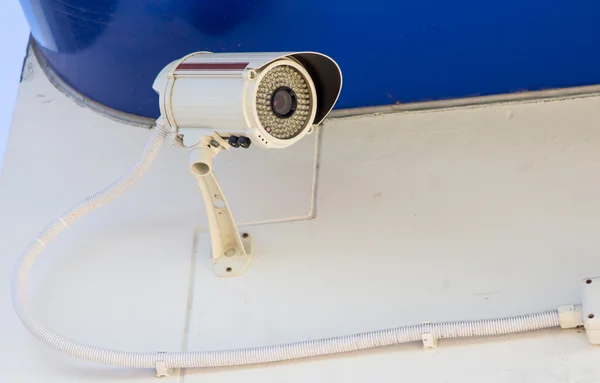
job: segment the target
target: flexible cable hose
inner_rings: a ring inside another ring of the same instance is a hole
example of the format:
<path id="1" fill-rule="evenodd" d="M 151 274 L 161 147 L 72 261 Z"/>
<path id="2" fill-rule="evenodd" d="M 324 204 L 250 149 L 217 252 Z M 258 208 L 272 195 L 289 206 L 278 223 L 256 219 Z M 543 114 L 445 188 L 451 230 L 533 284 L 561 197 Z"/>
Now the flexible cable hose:
<path id="1" fill-rule="evenodd" d="M 109 203 L 134 186 L 150 167 L 169 132 L 157 123 L 140 158 L 130 172 L 103 190 L 83 200 L 51 223 L 36 236 L 16 265 L 12 283 L 12 297 L 14 310 L 25 327 L 35 336 L 48 345 L 73 357 L 101 363 L 137 368 L 155 368 L 159 362 L 168 368 L 221 367 L 273 362 L 340 353 L 393 345 L 421 340 L 422 334 L 432 334 L 436 339 L 478 336 L 487 336 L 529 331 L 560 326 L 558 310 L 551 310 L 543 312 L 497 319 L 491 319 L 422 324 L 361 333 L 343 336 L 285 344 L 232 350 L 176 352 L 131 352 L 107 349 L 75 342 L 50 330 L 33 318 L 26 303 L 28 274 L 35 261 L 45 247 L 63 231 L 85 215 Z"/>

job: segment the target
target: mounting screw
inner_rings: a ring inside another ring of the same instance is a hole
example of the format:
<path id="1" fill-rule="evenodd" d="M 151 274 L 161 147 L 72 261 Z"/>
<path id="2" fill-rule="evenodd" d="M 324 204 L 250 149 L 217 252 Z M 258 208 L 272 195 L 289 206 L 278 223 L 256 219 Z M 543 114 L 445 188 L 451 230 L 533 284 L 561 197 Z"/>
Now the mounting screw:
<path id="1" fill-rule="evenodd" d="M 240 145 L 238 141 L 239 139 L 239 137 L 235 136 L 230 136 L 228 139 L 228 141 L 229 145 L 235 148 L 238 148 Z"/>
<path id="2" fill-rule="evenodd" d="M 216 148 L 220 146 L 220 145 L 217 141 L 213 139 L 212 141 L 211 139 L 210 145 L 211 145 Z"/>
<path id="3" fill-rule="evenodd" d="M 242 148 L 246 148 L 250 147 L 251 143 L 251 141 L 249 138 L 245 137 L 239 137 L 238 141 L 237 142 Z"/>

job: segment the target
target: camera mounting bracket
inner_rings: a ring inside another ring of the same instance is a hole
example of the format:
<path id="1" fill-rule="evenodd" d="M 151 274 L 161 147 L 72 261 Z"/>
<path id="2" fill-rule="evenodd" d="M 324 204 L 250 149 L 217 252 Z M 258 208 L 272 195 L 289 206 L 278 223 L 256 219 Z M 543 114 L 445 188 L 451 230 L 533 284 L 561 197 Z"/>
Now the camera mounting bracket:
<path id="1" fill-rule="evenodd" d="M 219 152 L 230 148 L 228 142 L 215 133 L 207 136 L 206 131 L 202 132 L 195 129 L 179 129 L 178 133 L 183 136 L 183 143 L 190 153 L 190 171 L 194 175 L 202 193 L 208 220 L 211 242 L 212 260 L 214 273 L 220 277 L 238 276 L 244 273 L 251 260 L 251 237 L 246 233 L 239 235 L 233 216 L 223 192 L 214 174 L 212 167 L 212 160 Z"/>

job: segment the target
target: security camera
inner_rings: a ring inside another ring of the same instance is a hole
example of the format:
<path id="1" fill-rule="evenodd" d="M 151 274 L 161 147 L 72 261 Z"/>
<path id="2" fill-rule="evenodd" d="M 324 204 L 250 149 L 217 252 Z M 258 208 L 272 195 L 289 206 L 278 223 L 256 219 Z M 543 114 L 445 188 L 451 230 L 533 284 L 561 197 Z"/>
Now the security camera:
<path id="1" fill-rule="evenodd" d="M 341 90 L 342 76 L 338 66 L 330 57 L 314 52 L 217 54 L 197 52 L 169 64 L 162 70 L 152 86 L 159 94 L 161 115 L 156 121 L 144 151 L 130 171 L 108 186 L 81 201 L 54 220 L 33 239 L 16 266 L 12 284 L 13 307 L 20 320 L 31 333 L 52 347 L 79 358 L 116 365 L 144 368 L 156 366 L 158 376 L 167 376 L 169 367 L 207 366 L 201 353 L 133 353 L 99 348 L 70 340 L 47 328 L 32 316 L 27 304 L 27 282 L 32 265 L 47 245 L 61 233 L 82 217 L 111 202 L 134 186 L 149 169 L 167 137 L 172 137 L 189 151 L 189 169 L 199 185 L 207 212 L 210 234 L 213 270 L 220 277 L 236 276 L 244 273 L 251 259 L 252 237 L 247 233 L 239 233 L 223 192 L 213 172 L 212 161 L 216 154 L 234 148 L 248 148 L 254 143 L 261 148 L 284 148 L 298 141 L 324 120 L 333 107 Z M 230 352 L 222 351 L 224 363 L 230 365 Z M 262 351 L 247 354 L 257 360 Z"/>
<path id="2" fill-rule="evenodd" d="M 253 144 L 261 148 L 285 148 L 298 141 L 326 118 L 337 100 L 341 89 L 342 77 L 340 69 L 334 60 L 322 54 L 313 52 L 281 53 L 219 53 L 195 52 L 169 64 L 158 75 L 152 87 L 159 95 L 161 116 L 160 121 L 176 133 L 190 153 L 189 168 L 199 184 L 207 211 L 211 240 L 213 267 L 216 274 L 222 277 L 240 275 L 245 271 L 250 261 L 251 240 L 248 234 L 240 235 L 222 190 L 212 170 L 212 160 L 219 152 L 233 148 L 248 148 Z"/>
<path id="3" fill-rule="evenodd" d="M 214 133 L 227 140 L 230 146 L 246 148 L 252 144 L 264 148 L 283 148 L 293 144 L 312 131 L 314 125 L 320 124 L 330 112 L 339 96 L 342 83 L 341 71 L 335 61 L 323 54 L 312 52 L 280 53 L 217 53 L 195 52 L 167 65 L 156 78 L 152 88 L 160 95 L 160 112 L 168 124 L 185 134 L 187 129 L 196 129 L 198 134 L 209 136 Z"/>

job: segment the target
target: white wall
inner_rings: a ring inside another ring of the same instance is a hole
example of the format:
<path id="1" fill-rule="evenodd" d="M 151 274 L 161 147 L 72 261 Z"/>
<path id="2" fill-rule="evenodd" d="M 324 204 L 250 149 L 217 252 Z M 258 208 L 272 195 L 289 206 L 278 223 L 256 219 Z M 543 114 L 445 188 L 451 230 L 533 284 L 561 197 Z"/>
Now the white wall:
<path id="1" fill-rule="evenodd" d="M 2 84 L 2 92 L 0 95 L 0 169 L 2 165 L 2 161 L 12 117 L 23 61 L 25 56 L 27 41 L 29 30 L 23 13 L 17 0 L 9 0 L 3 2 L 0 8 L 0 47 L 2 47 L 2 59 L 0 63 L 0 84 Z"/>
<path id="2" fill-rule="evenodd" d="M 224 349 L 287 342 L 424 322 L 503 316 L 543 310 L 580 301 L 580 279 L 600 274 L 599 198 L 600 188 L 600 98 L 589 97 L 570 100 L 331 120 L 321 130 L 321 143 L 313 136 L 287 151 L 228 152 L 216 160 L 221 181 L 239 221 L 292 220 L 288 222 L 249 226 L 256 256 L 244 277 L 222 279 L 215 277 L 210 269 L 208 234 L 195 228 L 206 225 L 200 195 L 186 168 L 187 155 L 171 145 L 161 153 L 154 168 L 133 192 L 81 222 L 47 250 L 32 279 L 32 304 L 41 319 L 65 335 L 97 345 L 132 350 Z M 32 62 L 32 75 L 22 82 L 0 184 L 0 229 L 5 257 L 0 258 L 3 280 L 8 280 L 13 263 L 34 233 L 74 202 L 104 186 L 131 166 L 148 136 L 148 131 L 116 124 L 72 103 L 56 91 Z M 600 348 L 591 346 L 581 330 L 549 330 L 536 333 L 481 339 L 442 341 L 439 348 L 425 351 L 415 344 L 341 356 L 242 368 L 181 371 L 165 381 L 204 382 L 356 382 L 398 380 L 438 382 L 590 382 L 600 380 Z M 8 381 L 80 382 L 85 381 L 154 381 L 153 372 L 109 367 L 72 359 L 46 347 L 27 334 L 12 313 L 7 288 L 0 295 L 3 377 Z M 319 162 L 316 192 L 316 219 L 310 219 L 315 157 Z"/>

